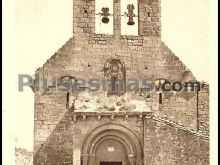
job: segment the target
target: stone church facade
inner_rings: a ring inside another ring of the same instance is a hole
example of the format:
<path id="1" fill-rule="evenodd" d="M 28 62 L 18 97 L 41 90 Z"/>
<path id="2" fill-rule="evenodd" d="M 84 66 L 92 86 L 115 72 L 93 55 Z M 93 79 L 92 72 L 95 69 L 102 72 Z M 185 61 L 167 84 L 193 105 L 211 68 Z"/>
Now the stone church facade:
<path id="1" fill-rule="evenodd" d="M 39 90 L 35 90 L 34 146 L 34 165 L 209 165 L 209 87 L 207 83 L 200 82 L 199 90 L 193 91 L 165 91 L 160 89 L 164 82 L 198 82 L 192 73 L 166 45 L 161 39 L 161 13 L 160 0 L 137 0 L 137 8 L 128 3 L 127 14 L 128 26 L 137 25 L 139 35 L 122 35 L 121 23 L 124 17 L 121 13 L 123 0 L 112 0 L 113 6 L 113 13 L 108 13 L 107 5 L 97 14 L 96 0 L 74 0 L 73 7 L 73 37 L 68 41 L 39 69 L 35 73 L 40 83 Z M 96 80 L 102 82 L 107 79 L 111 80 L 106 90 L 91 91 L 88 84 L 79 83 L 80 91 L 70 89 L 65 91 L 55 90 L 60 88 L 59 83 L 55 83 L 51 80 L 64 80 L 73 84 L 78 82 Z M 142 84 L 132 92 L 126 90 L 130 80 L 137 80 L 142 81 L 146 78 L 150 78 L 157 90 L 147 92 L 143 89 L 147 86 Z M 96 33 L 96 18 L 99 15 L 103 24 L 113 24 L 113 34 Z M 115 84 L 116 80 L 121 80 L 125 86 L 125 90 L 119 91 Z M 46 93 L 44 89 L 44 79 L 48 80 Z M 137 14 L 132 13 L 135 7 Z M 111 16 L 113 21 L 109 20 Z"/>

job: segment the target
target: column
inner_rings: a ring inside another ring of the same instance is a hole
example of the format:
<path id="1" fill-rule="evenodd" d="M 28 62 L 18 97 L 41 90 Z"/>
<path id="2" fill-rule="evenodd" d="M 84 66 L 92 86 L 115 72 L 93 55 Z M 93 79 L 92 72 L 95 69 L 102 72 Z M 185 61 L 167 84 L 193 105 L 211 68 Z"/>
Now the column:
<path id="1" fill-rule="evenodd" d="M 117 35 L 121 35 L 121 5 L 120 0 L 114 0 L 114 34 Z"/>

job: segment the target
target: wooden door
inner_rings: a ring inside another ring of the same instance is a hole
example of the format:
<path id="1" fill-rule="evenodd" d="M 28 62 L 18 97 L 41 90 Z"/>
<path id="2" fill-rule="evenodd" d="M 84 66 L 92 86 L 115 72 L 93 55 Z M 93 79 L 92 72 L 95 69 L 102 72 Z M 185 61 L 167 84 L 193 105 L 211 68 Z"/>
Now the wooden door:
<path id="1" fill-rule="evenodd" d="M 100 162 L 100 165 L 122 165 L 122 162 Z"/>

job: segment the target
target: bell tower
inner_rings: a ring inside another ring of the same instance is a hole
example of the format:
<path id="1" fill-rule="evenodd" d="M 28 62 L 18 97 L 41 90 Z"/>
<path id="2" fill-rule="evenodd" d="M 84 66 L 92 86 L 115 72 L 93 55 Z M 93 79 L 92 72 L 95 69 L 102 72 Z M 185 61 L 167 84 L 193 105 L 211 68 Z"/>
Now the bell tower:
<path id="1" fill-rule="evenodd" d="M 160 0 L 104 0 L 106 1 L 100 0 L 74 0 L 73 5 L 73 31 L 74 35 L 98 34 L 117 35 L 123 35 L 146 36 L 161 36 L 161 23 L 160 19 L 161 13 Z"/>

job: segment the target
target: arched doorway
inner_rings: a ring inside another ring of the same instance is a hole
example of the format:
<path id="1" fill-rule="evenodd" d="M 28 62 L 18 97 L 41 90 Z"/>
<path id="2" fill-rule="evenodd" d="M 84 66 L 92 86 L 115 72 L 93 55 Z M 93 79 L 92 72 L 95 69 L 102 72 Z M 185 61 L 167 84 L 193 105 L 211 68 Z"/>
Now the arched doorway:
<path id="1" fill-rule="evenodd" d="M 100 165 L 126 165 L 130 162 L 128 160 L 128 156 L 127 151 L 124 145 L 119 141 L 113 138 L 111 140 L 109 137 L 109 139 L 102 141 L 97 147 L 96 153 L 95 164 Z"/>
<path id="2" fill-rule="evenodd" d="M 108 90 L 107 88 L 108 95 L 114 95 L 112 94 L 120 95 L 124 93 L 125 93 L 126 87 L 126 71 L 124 63 L 120 60 L 116 59 L 110 59 L 105 63 L 104 70 L 104 75 L 105 79 L 109 81 Z"/>
<path id="3" fill-rule="evenodd" d="M 107 124 L 99 127 L 98 127 L 90 132 L 88 136 L 85 140 L 82 150 L 82 165 L 142 165 L 143 160 L 143 156 L 142 147 L 143 146 L 142 142 L 137 134 L 131 130 L 124 126 L 113 124 Z"/>

